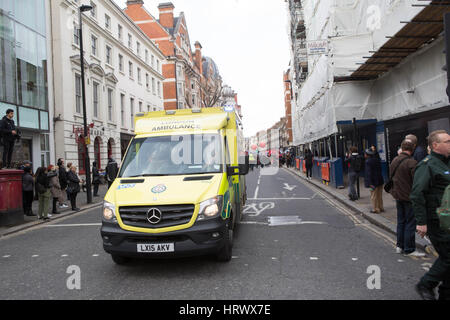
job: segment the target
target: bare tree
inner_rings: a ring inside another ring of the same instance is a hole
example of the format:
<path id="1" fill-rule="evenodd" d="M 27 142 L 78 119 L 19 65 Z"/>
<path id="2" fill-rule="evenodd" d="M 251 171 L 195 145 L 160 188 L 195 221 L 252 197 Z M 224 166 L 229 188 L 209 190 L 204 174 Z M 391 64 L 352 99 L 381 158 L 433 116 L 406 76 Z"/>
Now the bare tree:
<path id="1" fill-rule="evenodd" d="M 221 82 L 217 81 L 207 81 L 204 83 L 200 84 L 201 90 L 201 99 L 202 107 L 207 108 L 213 107 L 217 105 L 216 104 L 221 102 L 222 98 L 223 88 L 221 84 Z"/>

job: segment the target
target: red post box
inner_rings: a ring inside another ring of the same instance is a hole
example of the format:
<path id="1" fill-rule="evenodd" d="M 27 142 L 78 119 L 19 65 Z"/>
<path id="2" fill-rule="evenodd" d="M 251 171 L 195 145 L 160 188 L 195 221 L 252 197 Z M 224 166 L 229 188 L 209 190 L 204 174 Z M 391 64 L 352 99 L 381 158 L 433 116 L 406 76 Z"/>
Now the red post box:
<path id="1" fill-rule="evenodd" d="M 24 172 L 21 170 L 0 170 L 0 226 L 11 226 L 23 222 L 24 218 L 22 196 L 22 176 Z"/>

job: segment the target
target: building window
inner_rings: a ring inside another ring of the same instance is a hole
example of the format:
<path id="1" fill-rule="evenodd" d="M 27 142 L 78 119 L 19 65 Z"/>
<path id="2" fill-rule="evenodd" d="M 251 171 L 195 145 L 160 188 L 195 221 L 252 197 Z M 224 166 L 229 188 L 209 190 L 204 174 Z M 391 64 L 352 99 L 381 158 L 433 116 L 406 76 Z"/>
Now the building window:
<path id="1" fill-rule="evenodd" d="M 92 55 L 97 56 L 97 39 L 93 34 L 91 37 L 91 51 Z"/>
<path id="2" fill-rule="evenodd" d="M 93 82 L 93 113 L 95 118 L 98 118 L 98 107 L 99 97 L 99 93 L 98 88 L 99 90 L 99 85 L 97 82 Z"/>
<path id="3" fill-rule="evenodd" d="M 108 89 L 108 121 L 113 122 L 113 90 L 109 88 Z"/>
<path id="4" fill-rule="evenodd" d="M 156 95 L 156 91 L 155 78 L 152 78 L 152 91 L 153 95 Z"/>
<path id="5" fill-rule="evenodd" d="M 143 103 L 141 102 L 139 102 L 139 112 L 142 112 L 142 107 Z"/>
<path id="6" fill-rule="evenodd" d="M 132 78 L 133 78 L 133 63 L 131 62 L 129 62 L 129 77 Z"/>
<path id="7" fill-rule="evenodd" d="M 74 31 L 73 29 L 74 33 L 73 34 L 74 40 L 73 40 L 75 45 L 79 46 L 80 44 L 79 30 L 77 26 L 78 25 L 74 25 Z"/>
<path id="8" fill-rule="evenodd" d="M 157 71 L 160 72 L 160 62 L 161 61 L 157 60 Z"/>
<path id="9" fill-rule="evenodd" d="M 151 65 L 153 69 L 155 65 L 155 58 L 152 54 L 151 59 Z"/>
<path id="10" fill-rule="evenodd" d="M 83 136 L 84 135 L 80 135 L 78 141 L 78 158 L 79 174 L 85 174 L 85 170 L 86 154 L 85 140 Z"/>
<path id="11" fill-rule="evenodd" d="M 118 55 L 119 59 L 119 70 L 122 72 L 124 72 L 123 57 L 121 54 Z"/>
<path id="12" fill-rule="evenodd" d="M 146 73 L 146 88 L 149 89 L 149 75 L 150 74 Z"/>
<path id="13" fill-rule="evenodd" d="M 138 83 L 141 84 L 141 70 L 138 66 L 137 71 Z"/>
<path id="14" fill-rule="evenodd" d="M 107 15 L 105 13 L 105 28 L 108 30 L 110 30 L 111 26 L 111 18 Z"/>
<path id="15" fill-rule="evenodd" d="M 158 81 L 158 96 L 161 97 L 161 83 L 162 82 Z"/>
<path id="16" fill-rule="evenodd" d="M 148 51 L 146 48 L 145 53 L 145 61 L 147 65 L 149 62 L 148 57 L 149 59 Z"/>
<path id="17" fill-rule="evenodd" d="M 134 128 L 134 98 L 130 98 L 130 110 L 131 120 L 130 118 L 131 122 L 131 128 Z"/>
<path id="18" fill-rule="evenodd" d="M 112 57 L 111 53 L 112 51 L 111 47 L 107 46 L 106 47 L 106 63 L 110 65 L 112 65 Z"/>
<path id="19" fill-rule="evenodd" d="M 97 7 L 91 0 L 90 5 L 92 6 L 91 15 L 94 18 L 96 18 L 97 14 Z"/>
<path id="20" fill-rule="evenodd" d="M 123 28 L 119 23 L 118 25 L 118 38 L 121 42 L 123 39 Z"/>
<path id="21" fill-rule="evenodd" d="M 75 95 L 76 109 L 76 113 L 81 113 L 81 105 L 82 103 L 81 98 L 82 100 L 81 91 L 81 76 L 77 74 L 75 76 Z"/>
<path id="22" fill-rule="evenodd" d="M 132 35 L 130 34 L 128 34 L 128 46 L 131 51 L 132 49 Z"/>
<path id="23" fill-rule="evenodd" d="M 100 169 L 101 167 L 101 141 L 100 137 L 96 137 L 94 141 L 94 158 L 95 160 L 97 165 L 97 169 Z"/>
<path id="24" fill-rule="evenodd" d="M 151 110 L 151 109 L 150 105 L 147 105 L 147 112 L 150 112 Z"/>
<path id="25" fill-rule="evenodd" d="M 47 167 L 49 164 L 50 166 L 50 150 L 49 135 L 47 134 L 42 134 L 40 135 L 41 155 L 41 166 L 43 167 Z"/>
<path id="26" fill-rule="evenodd" d="M 180 78 L 182 77 L 182 70 L 181 66 L 177 66 L 177 77 Z"/>
<path id="27" fill-rule="evenodd" d="M 125 95 L 123 94 L 120 95 L 121 111 L 121 126 L 124 127 L 125 125 Z"/>
<path id="28" fill-rule="evenodd" d="M 136 51 L 138 56 L 140 57 L 140 43 L 138 42 L 136 42 Z"/>

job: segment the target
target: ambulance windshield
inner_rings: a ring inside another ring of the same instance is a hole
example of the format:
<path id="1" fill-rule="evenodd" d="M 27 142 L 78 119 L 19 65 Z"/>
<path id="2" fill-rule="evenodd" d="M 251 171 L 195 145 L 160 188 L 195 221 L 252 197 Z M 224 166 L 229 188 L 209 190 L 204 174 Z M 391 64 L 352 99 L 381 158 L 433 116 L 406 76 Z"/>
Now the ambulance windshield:
<path id="1" fill-rule="evenodd" d="M 222 150 L 223 142 L 219 134 L 194 134 L 190 135 L 159 136 L 159 137 L 138 138 L 133 140 L 128 150 L 126 155 L 118 177 L 123 178 L 172 175 L 183 175 L 213 173 L 219 173 L 223 172 L 223 154 Z"/>

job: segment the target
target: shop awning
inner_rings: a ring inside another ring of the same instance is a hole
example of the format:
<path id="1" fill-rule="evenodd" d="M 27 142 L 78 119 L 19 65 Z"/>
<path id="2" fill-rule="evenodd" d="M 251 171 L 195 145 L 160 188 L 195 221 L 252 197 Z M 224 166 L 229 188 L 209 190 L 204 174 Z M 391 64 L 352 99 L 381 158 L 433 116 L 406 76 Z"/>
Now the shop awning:
<path id="1" fill-rule="evenodd" d="M 427 4 L 420 4 L 420 2 L 412 5 L 416 7 L 423 7 L 423 10 L 410 21 L 400 21 L 406 25 L 398 32 L 394 35 L 386 36 L 389 40 L 380 48 L 376 51 L 369 52 L 370 55 L 363 57 L 367 61 L 359 63 L 359 68 L 347 77 L 340 77 L 335 79 L 336 82 L 354 80 L 371 80 L 376 79 L 383 74 L 389 71 L 409 56 L 432 42 L 441 35 L 444 29 L 443 20 L 444 14 L 450 12 L 450 0 L 434 0 Z"/>

